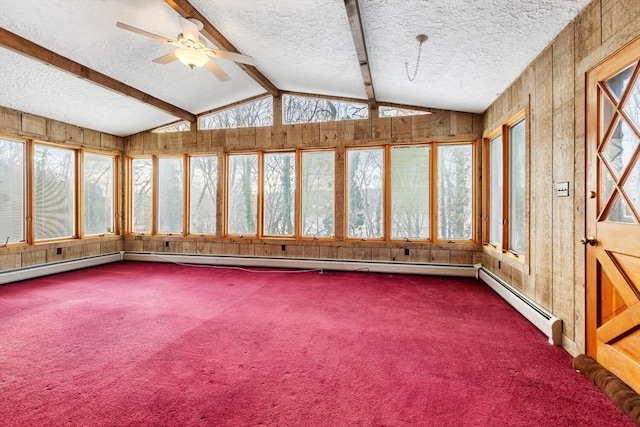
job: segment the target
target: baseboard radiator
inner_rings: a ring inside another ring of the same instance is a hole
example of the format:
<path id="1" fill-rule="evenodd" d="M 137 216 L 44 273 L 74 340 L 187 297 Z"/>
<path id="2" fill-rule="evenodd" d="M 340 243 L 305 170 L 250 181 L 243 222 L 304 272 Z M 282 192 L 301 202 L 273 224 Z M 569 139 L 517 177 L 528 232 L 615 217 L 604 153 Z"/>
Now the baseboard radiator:
<path id="1" fill-rule="evenodd" d="M 39 277 L 89 267 L 115 262 L 121 261 L 123 256 L 121 251 L 116 253 L 112 253 L 80 258 L 71 260 L 49 263 L 32 267 L 28 267 L 8 270 L 0 272 L 0 285 Z"/>
<path id="2" fill-rule="evenodd" d="M 302 258 L 280 258 L 248 256 L 244 257 L 186 254 L 155 253 L 145 252 L 124 252 L 124 261 L 169 262 L 181 264 L 196 264 L 220 266 L 252 267 L 285 268 L 312 270 L 360 271 L 367 272 L 427 275 L 439 275 L 465 277 L 477 277 L 477 269 L 475 265 L 425 264 L 419 264 L 395 262 L 393 263 L 369 261 L 358 261 Z"/>
<path id="3" fill-rule="evenodd" d="M 555 345 L 562 345 L 562 321 L 512 287 L 483 267 L 478 270 L 478 277 L 496 292 L 500 296 L 545 334 L 549 339 L 549 343 Z"/>

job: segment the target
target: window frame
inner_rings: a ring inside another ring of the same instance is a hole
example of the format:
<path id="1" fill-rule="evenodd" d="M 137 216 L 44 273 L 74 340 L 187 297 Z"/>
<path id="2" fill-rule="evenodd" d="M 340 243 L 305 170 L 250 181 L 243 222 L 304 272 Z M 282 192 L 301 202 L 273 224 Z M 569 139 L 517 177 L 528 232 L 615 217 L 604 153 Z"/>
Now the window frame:
<path id="1" fill-rule="evenodd" d="M 81 159 L 81 149 L 73 147 L 36 140 L 30 140 L 29 161 L 31 165 L 30 172 L 28 179 L 30 183 L 29 187 L 31 191 L 27 196 L 30 200 L 30 209 L 27 219 L 29 223 L 29 232 L 30 242 L 37 244 L 61 241 L 76 240 L 81 238 L 80 229 L 80 219 L 82 215 L 80 198 L 81 186 L 79 183 L 83 174 L 80 167 Z M 36 233 L 36 207 L 37 203 L 36 176 L 36 151 L 38 146 L 49 147 L 56 149 L 66 150 L 70 152 L 74 163 L 72 169 L 73 176 L 71 184 L 73 195 L 73 216 L 72 234 L 68 236 L 62 236 L 47 238 L 37 238 Z"/>
<path id="2" fill-rule="evenodd" d="M 120 174 L 120 156 L 105 152 L 93 149 L 82 149 L 80 155 L 80 171 L 82 175 L 81 179 L 78 184 L 79 188 L 79 194 L 81 194 L 79 211 L 80 213 L 79 219 L 80 235 L 83 238 L 91 238 L 96 237 L 120 235 L 120 214 L 119 193 L 121 179 Z M 86 206 L 84 193 L 85 187 L 84 175 L 85 173 L 85 159 L 87 154 L 102 156 L 111 158 L 113 165 L 113 202 L 112 200 L 113 211 L 112 215 L 113 231 L 96 234 L 85 234 L 85 219 L 84 215 Z"/>
<path id="3" fill-rule="evenodd" d="M 220 225 L 220 213 L 218 209 L 220 203 L 221 181 L 221 173 L 224 174 L 223 165 L 220 156 L 216 153 L 195 153 L 195 154 L 186 154 L 186 162 L 185 179 L 186 183 L 185 202 L 185 206 L 186 208 L 184 222 L 185 228 L 185 235 L 188 236 L 214 237 L 219 235 Z M 215 178 L 216 182 L 214 211 L 215 225 L 213 233 L 193 233 L 191 227 L 191 219 L 192 211 L 191 207 L 192 193 L 192 188 L 191 181 L 192 171 L 191 158 L 212 157 L 216 159 L 216 174 Z"/>
<path id="4" fill-rule="evenodd" d="M 337 179 L 338 152 L 337 148 L 319 148 L 317 149 L 311 149 L 297 150 L 299 159 L 297 161 L 297 186 L 296 190 L 297 200 L 297 206 L 300 208 L 296 210 L 297 217 L 296 226 L 296 237 L 301 240 L 332 241 L 336 240 L 336 208 L 337 197 L 336 186 L 338 182 Z M 304 201 L 302 181 L 302 176 L 304 172 L 303 167 L 303 153 L 317 153 L 319 152 L 332 152 L 333 156 L 333 209 L 332 213 L 333 221 L 333 233 L 329 236 L 316 236 L 304 235 L 302 230 L 303 224 L 303 205 Z"/>
<path id="5" fill-rule="evenodd" d="M 30 224 L 32 202 L 30 196 L 33 191 L 32 178 L 32 162 L 31 158 L 32 154 L 31 140 L 18 137 L 17 136 L 0 133 L 0 139 L 23 144 L 22 151 L 22 163 L 23 161 L 22 173 L 22 240 L 13 242 L 9 241 L 4 237 L 0 235 L 0 248 L 24 246 L 33 243 L 30 233 Z"/>
<path id="6" fill-rule="evenodd" d="M 483 233 L 483 246 L 508 255 L 524 263 L 529 254 L 529 235 L 528 218 L 526 214 L 528 210 L 530 189 L 530 171 L 529 167 L 530 159 L 530 128 L 529 108 L 525 107 L 513 115 L 498 127 L 485 135 L 484 140 L 483 174 L 486 178 L 483 193 L 484 198 L 483 213 L 484 224 Z M 511 178 L 512 169 L 511 146 L 511 130 L 520 123 L 524 123 L 524 164 L 525 168 L 524 175 L 524 205 L 523 209 L 524 215 L 523 221 L 524 225 L 524 252 L 520 252 L 511 248 L 511 223 L 512 216 L 511 207 L 512 191 Z M 490 162 L 491 154 L 490 142 L 498 136 L 502 136 L 502 147 L 502 188 L 501 195 L 502 205 L 501 238 L 499 244 L 492 243 L 490 238 L 491 234 L 491 193 L 490 182 L 491 166 Z"/>
<path id="7" fill-rule="evenodd" d="M 343 236 L 344 240 L 350 242 L 357 241 L 380 242 L 410 242 L 440 244 L 475 245 L 478 241 L 477 233 L 478 227 L 478 171 L 477 147 L 478 141 L 474 139 L 456 139 L 440 141 L 414 142 L 403 144 L 386 143 L 381 145 L 357 145 L 345 147 L 343 159 L 344 179 L 344 191 Z M 429 232 L 426 239 L 391 238 L 391 178 L 392 174 L 391 153 L 392 148 L 399 146 L 429 146 L 429 180 L 429 187 L 430 191 L 429 198 Z M 384 209 L 383 236 L 379 238 L 364 238 L 348 236 L 348 151 L 352 149 L 366 149 L 369 148 L 383 148 L 383 205 Z M 471 225 L 471 238 L 450 240 L 438 238 L 438 156 L 438 146 L 467 145 L 471 147 Z"/>

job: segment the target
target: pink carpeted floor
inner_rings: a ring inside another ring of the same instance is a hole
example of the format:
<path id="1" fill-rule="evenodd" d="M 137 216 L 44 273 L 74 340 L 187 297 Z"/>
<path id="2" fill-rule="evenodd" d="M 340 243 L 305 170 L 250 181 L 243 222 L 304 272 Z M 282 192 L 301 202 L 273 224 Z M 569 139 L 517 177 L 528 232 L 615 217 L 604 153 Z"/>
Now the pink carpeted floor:
<path id="1" fill-rule="evenodd" d="M 0 426 L 62 425 L 83 426 L 202 426 L 634 426 L 595 386 L 571 368 L 571 358 L 563 349 L 548 345 L 544 336 L 478 280 L 467 279 L 356 273 L 260 273 L 165 264 L 124 262 L 7 285 L 0 287 Z"/>

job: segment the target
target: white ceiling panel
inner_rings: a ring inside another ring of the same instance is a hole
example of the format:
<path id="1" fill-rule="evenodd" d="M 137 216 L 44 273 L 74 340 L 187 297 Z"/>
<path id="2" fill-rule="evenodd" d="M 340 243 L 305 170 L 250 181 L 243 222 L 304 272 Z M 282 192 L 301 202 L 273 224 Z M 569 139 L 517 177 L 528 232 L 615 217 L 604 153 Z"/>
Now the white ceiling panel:
<path id="1" fill-rule="evenodd" d="M 482 113 L 579 12 L 589 0 L 358 0 L 376 97 L 381 102 Z M 151 61 L 172 51 L 173 47 L 115 27 L 118 21 L 173 39 L 180 33 L 178 14 L 164 0 L 0 0 L 0 26 L 59 54 L 194 114 L 224 106 L 264 93 L 264 89 L 232 61 L 217 61 L 232 80 L 221 83 L 204 68 L 192 70 L 178 62 L 160 65 Z M 242 53 L 253 56 L 257 67 L 279 90 L 367 99 L 344 0 L 190 0 L 192 5 L 203 15 Z M 2 49 L 0 60 L 1 105 L 120 135 L 126 135 L 175 121 L 176 117 Z M 413 73 L 418 45 L 415 36 L 422 33 L 428 35 L 416 79 L 410 83 L 405 68 L 405 61 Z"/>
<path id="2" fill-rule="evenodd" d="M 441 0 L 437 1 L 359 0 L 376 97 L 381 101 L 470 112 L 481 113 L 495 100 L 578 13 L 590 0 Z M 423 45 L 421 61 L 415 81 L 409 81 L 405 65 L 407 61 L 410 75 L 414 72 L 418 49 L 417 34 L 426 34 L 430 39 Z"/>
<path id="3" fill-rule="evenodd" d="M 308 92 L 327 95 L 367 99 L 345 7 L 343 0 L 275 0 L 267 1 L 245 0 L 192 0 L 191 2 L 241 52 L 254 57 L 257 67 L 281 90 Z"/>
<path id="4" fill-rule="evenodd" d="M 177 120 L 173 116 L 133 99 L 102 88 L 86 81 L 3 48 L 0 48 L 0 101 L 0 105 L 83 127 L 108 133 L 119 136 L 126 136 L 147 129 L 153 128 Z"/>
<path id="5" fill-rule="evenodd" d="M 230 81 L 220 82 L 205 67 L 192 70 L 177 61 L 166 65 L 156 64 L 151 60 L 173 51 L 174 47 L 116 27 L 116 22 L 120 21 L 156 34 L 174 39 L 180 32 L 180 22 L 177 13 L 163 1 L 155 0 L 51 0 L 45 1 L 1 0 L 0 26 L 70 59 L 193 113 L 198 113 L 262 93 L 264 89 L 252 79 L 233 62 L 221 60 L 217 62 L 230 77 Z M 24 7 L 31 4 L 38 7 Z"/>

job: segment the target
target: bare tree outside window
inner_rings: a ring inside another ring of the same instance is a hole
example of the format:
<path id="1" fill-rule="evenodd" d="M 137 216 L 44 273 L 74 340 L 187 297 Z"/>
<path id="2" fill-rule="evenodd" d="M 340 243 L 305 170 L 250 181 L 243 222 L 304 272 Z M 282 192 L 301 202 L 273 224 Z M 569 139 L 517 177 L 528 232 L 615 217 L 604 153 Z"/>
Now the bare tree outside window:
<path id="1" fill-rule="evenodd" d="M 438 168 L 438 239 L 447 240 L 472 240 L 472 210 L 473 202 L 472 197 L 473 193 L 472 176 L 472 144 L 456 144 L 454 145 L 438 145 Z"/>
<path id="2" fill-rule="evenodd" d="M 368 118 L 368 108 L 367 104 L 354 103 L 320 98 L 304 97 L 286 94 L 282 96 L 283 110 L 283 124 L 292 124 L 333 121 L 364 119 Z"/>
<path id="3" fill-rule="evenodd" d="M 383 178 L 384 174 L 383 167 L 383 148 L 372 148 L 370 149 L 351 149 L 347 150 L 348 172 L 348 237 L 359 238 L 381 238 L 383 234 Z"/>
<path id="4" fill-rule="evenodd" d="M 252 127 L 271 126 L 273 123 L 273 99 L 270 95 L 269 97 L 259 99 L 255 101 L 246 103 L 232 108 L 215 113 L 204 115 L 199 118 L 199 129 L 224 129 L 231 128 Z"/>
<path id="5" fill-rule="evenodd" d="M 194 156 L 190 158 L 190 232 L 194 234 L 216 234 L 216 228 L 217 184 L 218 170 L 217 157 L 212 155 L 206 156 Z"/>
<path id="6" fill-rule="evenodd" d="M 34 178 L 35 202 L 34 210 L 35 216 L 35 240 L 73 237 L 75 233 L 75 151 L 42 145 L 35 145 Z"/>
<path id="7" fill-rule="evenodd" d="M 525 177 L 526 166 L 525 163 L 525 121 L 523 120 L 510 127 L 509 142 L 510 172 L 509 187 L 509 249 L 517 253 L 524 254 L 525 250 Z"/>
<path id="8" fill-rule="evenodd" d="M 83 165 L 84 183 L 84 234 L 89 235 L 113 233 L 114 231 L 114 158 L 110 156 L 102 155 L 91 153 L 85 153 Z"/>
<path id="9" fill-rule="evenodd" d="M 228 156 L 228 164 L 227 177 L 228 182 L 227 193 L 228 193 L 227 202 L 228 233 L 236 235 L 256 235 L 257 231 L 256 227 L 257 213 L 258 179 L 258 158 L 257 154 L 236 154 Z"/>
<path id="10" fill-rule="evenodd" d="M 330 237 L 334 236 L 335 168 L 335 153 L 332 149 L 324 151 L 302 151 L 302 235 L 306 237 Z"/>
<path id="11" fill-rule="evenodd" d="M 429 235 L 430 209 L 429 205 L 430 193 L 430 146 L 398 146 L 391 149 L 391 235 L 392 239 L 427 239 Z"/>
<path id="12" fill-rule="evenodd" d="M 294 232 L 295 202 L 295 154 L 290 152 L 288 153 L 268 153 L 264 154 L 264 178 L 263 187 L 264 205 L 263 226 L 265 235 L 276 236 L 293 236 Z"/>
<path id="13" fill-rule="evenodd" d="M 489 187 L 490 206 L 489 219 L 489 242 L 494 245 L 498 246 L 502 246 L 502 226 L 503 176 L 502 135 L 498 135 L 490 141 L 489 152 Z"/>
<path id="14" fill-rule="evenodd" d="M 183 223 L 183 181 L 183 157 L 158 158 L 158 175 L 157 228 L 158 233 L 169 234 L 173 234 L 182 233 Z"/>
<path id="15" fill-rule="evenodd" d="M 180 122 L 157 128 L 151 131 L 153 133 L 163 133 L 184 132 L 190 130 L 190 122 L 186 121 L 182 121 Z"/>
<path id="16" fill-rule="evenodd" d="M 415 110 L 382 106 L 378 107 L 378 113 L 379 117 L 401 117 L 431 114 L 428 112 L 419 110 Z"/>
<path id="17" fill-rule="evenodd" d="M 24 187 L 25 167 L 25 144 L 22 142 L 9 140 L 0 138 L 0 245 L 24 241 L 25 237 Z"/>
<path id="18" fill-rule="evenodd" d="M 132 232 L 141 233 L 147 233 L 151 231 L 151 221 L 152 209 L 151 204 L 152 182 L 152 163 L 151 159 L 145 158 L 137 158 L 132 160 L 131 164 L 132 176 L 132 205 L 131 220 Z"/>

